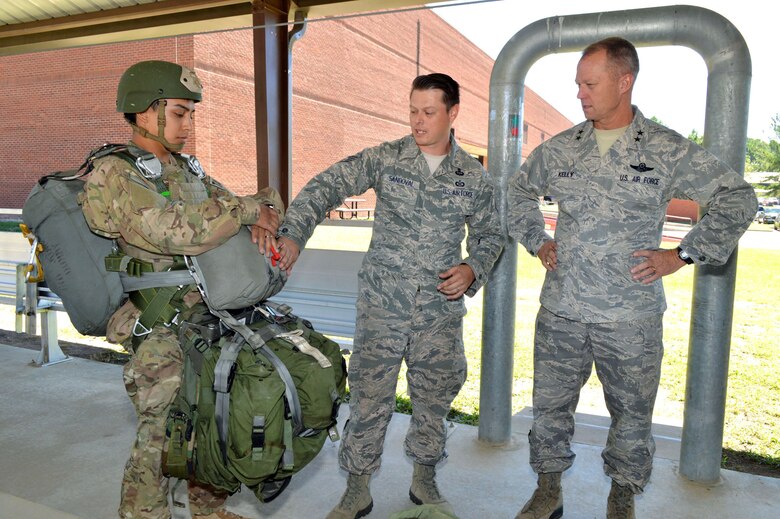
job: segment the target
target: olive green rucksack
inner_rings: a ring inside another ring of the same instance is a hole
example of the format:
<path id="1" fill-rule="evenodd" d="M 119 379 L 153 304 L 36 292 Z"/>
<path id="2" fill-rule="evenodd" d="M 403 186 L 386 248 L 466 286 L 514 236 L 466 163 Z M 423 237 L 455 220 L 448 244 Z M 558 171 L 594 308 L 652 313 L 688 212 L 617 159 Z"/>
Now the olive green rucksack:
<path id="1" fill-rule="evenodd" d="M 309 463 L 320 451 L 326 438 L 338 439 L 335 427 L 339 405 L 345 394 L 346 367 L 339 345 L 312 329 L 310 323 L 291 314 L 288 307 L 267 304 L 254 307 L 251 314 L 207 323 L 184 323 L 180 329 L 181 343 L 186 353 L 182 386 L 169 415 L 162 459 L 164 474 L 181 479 L 192 479 L 232 493 L 237 492 L 242 484 L 249 487 L 263 503 L 271 501 L 286 488 L 292 475 Z M 248 323 L 239 333 L 229 330 L 222 336 L 226 321 Z M 247 333 L 252 333 L 251 342 L 244 337 Z"/>

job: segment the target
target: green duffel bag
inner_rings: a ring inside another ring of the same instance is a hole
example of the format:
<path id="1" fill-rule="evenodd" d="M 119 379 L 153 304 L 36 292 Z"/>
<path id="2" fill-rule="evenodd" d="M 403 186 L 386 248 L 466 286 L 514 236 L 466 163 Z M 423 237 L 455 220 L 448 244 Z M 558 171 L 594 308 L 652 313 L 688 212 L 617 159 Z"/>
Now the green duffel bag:
<path id="1" fill-rule="evenodd" d="M 269 308 L 260 306 L 268 311 L 253 311 L 248 327 L 264 345 L 252 348 L 242 335 L 232 331 L 220 337 L 214 331 L 225 328 L 218 323 L 184 323 L 179 329 L 186 355 L 182 386 L 169 415 L 166 439 L 163 450 L 163 471 L 167 475 L 183 479 L 193 479 L 233 494 L 246 484 L 263 503 L 274 499 L 286 488 L 292 475 L 308 464 L 320 451 L 327 437 L 337 440 L 336 423 L 339 405 L 345 395 L 346 367 L 339 345 L 312 329 L 308 323 L 289 314 L 280 316 Z"/>

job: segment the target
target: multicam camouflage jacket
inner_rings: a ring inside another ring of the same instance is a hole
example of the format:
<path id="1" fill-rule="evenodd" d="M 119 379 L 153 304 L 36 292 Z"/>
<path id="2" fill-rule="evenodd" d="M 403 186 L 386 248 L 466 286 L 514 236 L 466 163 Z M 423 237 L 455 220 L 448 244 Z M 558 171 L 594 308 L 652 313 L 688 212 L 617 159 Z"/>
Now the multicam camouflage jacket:
<path id="1" fill-rule="evenodd" d="M 757 203 L 754 191 L 737 173 L 709 152 L 673 131 L 647 119 L 634 106 L 634 121 L 602 158 L 599 152 L 592 123 L 584 122 L 548 140 L 534 150 L 510 183 L 508 220 L 509 234 L 533 254 L 551 237 L 546 233 L 538 196 L 551 196 L 560 206 L 555 234 L 558 260 L 557 270 L 547 273 L 541 296 L 541 305 L 559 316 L 585 322 L 622 322 L 644 315 L 663 312 L 666 308 L 662 281 L 644 285 L 632 279 L 630 269 L 644 260 L 631 255 L 634 251 L 659 248 L 668 203 L 673 198 L 694 200 L 706 209 L 706 213 L 679 244 L 697 264 L 722 264 L 727 260 L 755 214 Z"/>
<path id="2" fill-rule="evenodd" d="M 120 249 L 127 255 L 151 262 L 157 272 L 170 266 L 175 255 L 196 255 L 220 245 L 237 233 L 241 225 L 251 225 L 258 220 L 262 204 L 272 204 L 283 217 L 283 205 L 278 193 L 268 187 L 251 196 L 236 196 L 208 176 L 201 180 L 189 171 L 185 162 L 180 157 L 175 165 L 163 164 L 161 180 L 167 191 L 159 194 L 156 183 L 144 177 L 123 158 L 111 155 L 95 161 L 81 197 L 82 210 L 89 227 L 97 234 L 117 241 Z M 129 336 L 129 329 L 139 314 L 130 302 L 117 311 L 109 324 L 108 337 L 112 342 L 121 342 Z M 201 300 L 196 290 L 190 295 L 193 302 Z"/>
<path id="3" fill-rule="evenodd" d="M 360 194 L 373 187 L 377 198 L 372 240 L 360 272 L 360 298 L 402 312 L 420 306 L 433 317 L 448 314 L 466 314 L 463 299 L 449 301 L 435 289 L 441 281 L 439 274 L 461 263 L 469 264 L 476 278 L 466 294 L 472 296 L 483 285 L 504 244 L 495 203 L 493 182 L 479 163 L 451 140 L 451 151 L 433 174 L 413 137 L 409 136 L 364 150 L 335 164 L 311 180 L 290 205 L 280 234 L 293 240 L 302 248 L 328 210 L 339 206 L 345 198 Z M 462 258 L 461 244 L 466 236 L 466 226 L 469 230 L 466 245 L 468 257 Z"/>

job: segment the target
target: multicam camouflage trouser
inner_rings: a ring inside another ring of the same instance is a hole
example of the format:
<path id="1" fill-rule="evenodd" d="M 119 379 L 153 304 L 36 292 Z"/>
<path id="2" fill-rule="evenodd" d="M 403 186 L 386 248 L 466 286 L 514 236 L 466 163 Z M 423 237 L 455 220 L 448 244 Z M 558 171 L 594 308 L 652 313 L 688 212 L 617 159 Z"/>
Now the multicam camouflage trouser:
<path id="1" fill-rule="evenodd" d="M 395 408 L 395 390 L 402 360 L 406 361 L 408 389 L 413 408 L 412 416 L 405 442 L 405 452 L 416 462 L 432 466 L 445 456 L 446 429 L 444 421 L 452 403 L 466 379 L 467 369 L 462 337 L 462 317 L 456 315 L 433 321 L 425 319 L 421 312 L 415 312 L 412 317 L 401 317 L 380 307 L 359 304 L 354 349 L 349 363 L 350 417 L 345 427 L 340 450 L 340 466 L 352 474 L 369 474 L 378 470 L 386 431 Z"/>
<path id="2" fill-rule="evenodd" d="M 163 476 L 161 468 L 161 454 L 169 409 L 181 383 L 183 356 L 176 334 L 165 327 L 157 326 L 147 338 L 139 345 L 131 359 L 124 367 L 124 381 L 127 392 L 135 408 L 138 418 L 137 435 L 124 471 L 119 512 L 119 517 L 123 519 L 167 519 L 171 517 L 168 501 L 168 478 Z M 228 496 L 189 482 L 188 493 L 192 514 L 200 513 L 207 514 L 220 508 Z"/>
<path id="3" fill-rule="evenodd" d="M 662 336 L 662 314 L 621 323 L 582 323 L 562 318 L 541 307 L 537 317 L 534 356 L 534 377 L 533 398 L 534 420 L 529 436 L 531 465 L 535 472 L 562 472 L 571 466 L 575 457 L 569 445 L 574 432 L 574 414 L 582 387 L 590 376 L 595 361 L 597 375 L 603 386 L 606 405 L 612 419 L 606 447 L 602 453 L 605 473 L 620 485 L 630 486 L 635 493 L 640 493 L 649 479 L 655 446 L 651 431 L 653 409 L 658 387 L 663 353 Z"/>

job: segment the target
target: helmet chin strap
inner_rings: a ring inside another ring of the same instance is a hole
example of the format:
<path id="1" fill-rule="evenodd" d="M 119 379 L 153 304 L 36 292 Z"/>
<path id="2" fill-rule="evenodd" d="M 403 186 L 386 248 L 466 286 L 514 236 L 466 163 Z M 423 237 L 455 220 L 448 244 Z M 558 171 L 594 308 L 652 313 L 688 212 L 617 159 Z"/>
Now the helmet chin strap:
<path id="1" fill-rule="evenodd" d="M 163 98 L 158 106 L 158 115 L 157 119 L 158 127 L 158 134 L 155 135 L 135 124 L 130 125 L 142 136 L 158 142 L 164 146 L 168 151 L 180 153 L 186 143 L 176 144 L 170 143 L 165 137 L 164 132 L 166 124 L 165 108 L 167 103 Z"/>

